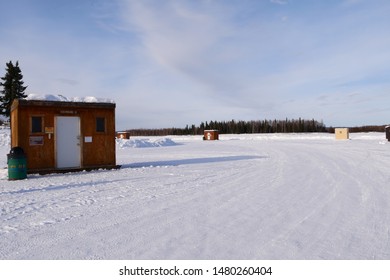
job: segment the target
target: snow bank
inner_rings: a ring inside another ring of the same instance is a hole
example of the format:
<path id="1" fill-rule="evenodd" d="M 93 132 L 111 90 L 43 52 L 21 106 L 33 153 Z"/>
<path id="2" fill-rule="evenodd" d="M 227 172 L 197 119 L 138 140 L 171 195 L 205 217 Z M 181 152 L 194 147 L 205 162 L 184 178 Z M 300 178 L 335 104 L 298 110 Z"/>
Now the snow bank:
<path id="1" fill-rule="evenodd" d="M 220 140 L 225 141 L 235 140 L 268 141 L 288 141 L 303 140 L 336 141 L 334 133 L 266 133 L 262 134 L 220 134 Z M 384 133 L 378 132 L 371 132 L 367 133 L 350 133 L 350 140 L 369 140 L 380 141 L 385 139 Z"/>
<path id="2" fill-rule="evenodd" d="M 269 140 L 273 141 L 276 140 L 280 140 L 284 141 L 289 140 L 334 140 L 334 134 L 326 133 L 265 133 L 263 134 L 220 134 L 220 140 L 265 140 L 265 141 Z"/>
<path id="3" fill-rule="evenodd" d="M 117 143 L 121 149 L 126 148 L 140 148 L 157 147 L 172 146 L 179 145 L 171 139 L 169 138 L 155 138 L 157 139 L 149 138 L 142 138 L 136 139 L 138 138 L 134 139 L 117 139 Z"/>
<path id="4" fill-rule="evenodd" d="M 0 125 L 0 146 L 9 146 L 10 144 L 10 130 L 9 128 L 1 127 Z"/>
<path id="5" fill-rule="evenodd" d="M 28 100 L 32 100 L 53 101 L 57 101 L 76 102 L 97 103 L 115 103 L 112 99 L 100 98 L 95 97 L 91 96 L 81 97 L 73 97 L 69 98 L 62 95 L 54 95 L 48 94 L 44 95 L 40 94 L 28 94 L 28 96 L 24 99 Z"/>

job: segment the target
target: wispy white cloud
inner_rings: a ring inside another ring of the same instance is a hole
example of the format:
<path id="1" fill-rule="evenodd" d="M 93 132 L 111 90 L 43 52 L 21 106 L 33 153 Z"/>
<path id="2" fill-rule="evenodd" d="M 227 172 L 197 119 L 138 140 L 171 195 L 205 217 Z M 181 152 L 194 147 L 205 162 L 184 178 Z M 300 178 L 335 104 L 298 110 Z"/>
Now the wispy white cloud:
<path id="1" fill-rule="evenodd" d="M 195 10 L 186 2 L 171 2 L 163 8 L 143 2 L 129 2 L 124 17 L 129 25 L 136 29 L 148 56 L 156 63 L 168 70 L 177 73 L 187 80 L 189 86 L 198 90 L 197 97 L 208 96 L 231 108 L 243 108 L 247 117 L 255 117 L 266 112 L 270 115 L 277 114 L 279 104 L 292 98 L 297 102 L 302 102 L 311 96 L 317 96 L 333 88 L 337 84 L 354 80 L 366 80 L 378 71 L 388 69 L 386 64 L 390 57 L 386 47 L 389 43 L 387 37 L 383 37 L 383 30 L 374 31 L 370 28 L 364 28 L 365 23 L 359 23 L 360 18 L 349 17 L 345 18 L 340 14 L 330 22 L 327 18 L 320 18 L 313 22 L 306 22 L 296 16 L 296 11 L 285 16 L 289 18 L 288 26 L 271 20 L 260 11 L 258 18 L 252 18 L 243 26 L 241 22 L 231 21 L 240 11 L 225 7 L 220 11 L 212 6 L 197 6 Z M 290 115 L 294 109 L 279 107 Z M 313 110 L 318 110 L 320 103 L 313 103 Z M 296 106 L 296 114 L 303 114 L 300 107 Z M 348 32 L 359 28 L 360 32 Z M 195 94 L 189 89 L 189 95 Z"/>
<path id="2" fill-rule="evenodd" d="M 343 0 L 342 2 L 341 0 L 341 5 L 345 7 L 350 7 L 358 4 L 363 2 L 365 0 Z"/>
<path id="3" fill-rule="evenodd" d="M 190 72 L 194 69 L 200 69 L 207 61 L 208 65 L 218 58 L 213 56 L 217 53 L 213 48 L 221 38 L 229 35 L 228 27 L 219 21 L 218 15 L 207 13 L 203 11 L 190 10 L 190 6 L 183 4 L 187 2 L 176 2 L 168 1 L 161 7 L 158 5 L 147 5 L 146 2 L 130 1 L 124 14 L 124 17 L 133 28 L 136 28 L 136 33 L 140 36 L 146 52 L 158 63 L 168 68 L 181 72 Z"/>
<path id="4" fill-rule="evenodd" d="M 287 0 L 270 0 L 271 3 L 282 5 L 288 4 L 289 1 Z"/>

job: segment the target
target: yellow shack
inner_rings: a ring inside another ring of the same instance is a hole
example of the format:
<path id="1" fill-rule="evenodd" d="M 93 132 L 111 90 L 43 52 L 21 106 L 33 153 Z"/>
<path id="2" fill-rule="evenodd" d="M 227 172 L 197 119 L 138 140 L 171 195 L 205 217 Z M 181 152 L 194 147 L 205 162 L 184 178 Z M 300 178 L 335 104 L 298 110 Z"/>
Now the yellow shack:
<path id="1" fill-rule="evenodd" d="M 335 128 L 335 136 L 337 140 L 348 140 L 349 138 L 349 129 L 347 128 Z"/>

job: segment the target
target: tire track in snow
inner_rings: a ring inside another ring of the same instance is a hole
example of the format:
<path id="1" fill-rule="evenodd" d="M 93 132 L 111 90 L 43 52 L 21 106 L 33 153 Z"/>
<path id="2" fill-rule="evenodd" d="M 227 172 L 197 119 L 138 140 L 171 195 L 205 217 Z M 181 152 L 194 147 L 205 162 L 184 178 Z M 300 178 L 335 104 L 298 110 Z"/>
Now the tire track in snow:
<path id="1" fill-rule="evenodd" d="M 311 191 L 311 198 L 306 198 L 301 202 L 308 210 L 300 211 L 294 210 L 295 219 L 286 227 L 281 226 L 281 234 L 272 241 L 272 245 L 267 254 L 280 256 L 279 250 L 285 250 L 284 257 L 296 259 L 305 258 L 346 258 L 345 251 L 358 258 L 366 258 L 368 251 L 383 252 L 376 256 L 369 254 L 370 258 L 386 258 L 389 254 L 378 245 L 373 250 L 371 242 L 380 243 L 372 240 L 378 236 L 375 229 L 365 227 L 374 218 L 369 213 L 375 209 L 381 209 L 372 200 L 382 199 L 372 193 L 372 187 L 369 183 L 373 177 L 367 176 L 365 180 L 361 180 L 361 174 L 367 172 L 366 165 L 362 164 L 370 154 L 364 152 L 361 161 L 353 162 L 349 156 L 360 151 L 356 150 L 341 152 L 332 145 L 325 149 L 317 149 L 310 152 L 300 151 L 307 162 L 301 163 L 303 170 L 310 170 L 308 166 L 314 166 L 311 174 L 307 174 L 308 179 L 314 184 L 317 180 L 322 180 L 321 187 L 329 186 L 328 191 L 318 190 L 318 197 Z M 376 216 L 388 219 L 388 215 L 382 213 Z M 376 225 L 383 227 L 383 221 L 377 221 Z M 381 244 L 384 240 L 388 243 L 388 236 L 383 236 Z M 288 198 L 293 199 L 292 195 L 286 194 Z M 386 235 L 386 228 L 381 231 Z M 378 172 L 371 172 L 372 176 Z M 344 241 L 341 247 L 340 240 Z M 291 164 L 299 164 L 292 161 Z M 364 225 L 359 228 L 359 224 Z"/>

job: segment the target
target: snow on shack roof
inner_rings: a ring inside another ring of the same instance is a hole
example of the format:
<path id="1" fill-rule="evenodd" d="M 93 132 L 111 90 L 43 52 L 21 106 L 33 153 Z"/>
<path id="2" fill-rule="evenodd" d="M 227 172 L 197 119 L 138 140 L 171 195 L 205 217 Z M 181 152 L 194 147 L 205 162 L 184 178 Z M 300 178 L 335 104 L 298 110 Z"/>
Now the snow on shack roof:
<path id="1" fill-rule="evenodd" d="M 75 97 L 69 98 L 62 95 L 55 95 L 47 94 L 49 95 L 35 94 L 28 94 L 25 100 L 47 101 L 73 102 L 90 103 L 111 103 L 115 104 L 114 100 L 110 99 L 93 97 L 94 96 L 79 97 Z"/>

